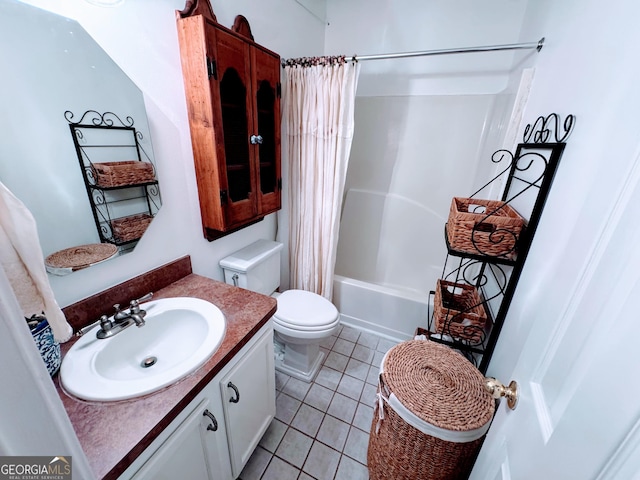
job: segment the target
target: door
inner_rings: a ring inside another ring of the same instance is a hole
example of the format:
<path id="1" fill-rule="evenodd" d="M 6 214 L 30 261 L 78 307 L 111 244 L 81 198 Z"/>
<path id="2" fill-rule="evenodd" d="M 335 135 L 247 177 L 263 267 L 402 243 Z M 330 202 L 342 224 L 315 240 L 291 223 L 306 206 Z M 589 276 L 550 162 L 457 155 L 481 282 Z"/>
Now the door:
<path id="1" fill-rule="evenodd" d="M 595 237 L 597 241 L 579 276 L 571 281 L 561 315 L 553 316 L 538 315 L 522 350 L 508 352 L 499 359 L 500 366 L 490 365 L 488 374 L 497 369 L 505 370 L 504 364 L 509 355 L 515 366 L 509 378 L 499 378 L 504 384 L 516 379 L 520 388 L 520 401 L 515 411 L 507 410 L 505 401 L 500 406 L 472 473 L 471 479 L 580 479 L 621 479 L 640 478 L 640 380 L 640 356 L 637 352 L 638 338 L 638 300 L 640 296 L 640 206 L 639 168 L 636 163 L 607 221 Z M 502 336 L 499 342 L 509 342 L 509 336 Z"/>
<path id="2" fill-rule="evenodd" d="M 173 480 L 181 478 L 206 479 L 219 479 L 220 472 L 225 471 L 220 459 L 221 453 L 226 453 L 224 434 L 223 430 L 218 429 L 218 422 L 222 419 L 212 411 L 209 400 L 205 398 L 168 438 L 162 445 L 132 478 L 136 480 Z"/>
<path id="3" fill-rule="evenodd" d="M 254 346 L 243 355 L 237 363 L 221 381 L 220 386 L 233 476 L 237 478 L 275 415 L 275 376 L 273 346 L 273 330 L 268 328 Z"/>
<path id="4" fill-rule="evenodd" d="M 251 60 L 253 76 L 254 100 L 255 104 L 254 108 L 253 131 L 257 133 L 259 141 L 252 146 L 256 160 L 257 176 L 259 180 L 257 187 L 259 214 L 264 215 L 280 209 L 281 205 L 280 124 L 280 73 L 281 69 L 279 56 L 255 46 L 251 50 Z"/>
<path id="5" fill-rule="evenodd" d="M 226 204 L 224 208 L 227 227 L 232 228 L 256 217 L 258 213 L 256 193 L 254 189 L 256 184 L 256 173 L 254 169 L 250 141 L 250 133 L 253 122 L 252 91 L 250 50 L 247 42 L 220 28 L 215 28 L 217 58 L 216 59 L 217 80 L 212 83 L 218 85 L 220 98 L 218 118 L 221 118 L 224 145 L 217 145 L 220 173 L 220 183 Z"/>

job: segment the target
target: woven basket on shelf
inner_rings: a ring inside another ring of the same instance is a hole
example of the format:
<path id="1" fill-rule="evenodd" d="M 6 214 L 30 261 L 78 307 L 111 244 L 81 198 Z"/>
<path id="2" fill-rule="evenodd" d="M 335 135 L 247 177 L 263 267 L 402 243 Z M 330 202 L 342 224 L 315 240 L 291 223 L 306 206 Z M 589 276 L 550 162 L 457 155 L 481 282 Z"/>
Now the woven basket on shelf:
<path id="1" fill-rule="evenodd" d="M 487 317 L 481 298 L 476 288 L 467 284 L 461 284 L 438 279 L 434 299 L 434 316 L 436 332 L 456 338 L 468 340 L 474 343 L 479 343 L 483 340 Z"/>
<path id="2" fill-rule="evenodd" d="M 380 382 L 378 390 L 380 400 L 376 406 L 370 434 L 367 460 L 370 480 L 455 480 L 468 478 L 494 413 L 494 401 L 484 388 L 484 377 L 469 361 L 449 347 L 425 340 L 415 340 L 398 344 L 387 353 L 381 365 Z"/>
<path id="3" fill-rule="evenodd" d="M 118 241 L 123 242 L 127 242 L 141 238 L 153 218 L 151 215 L 145 214 L 139 214 L 130 216 L 118 218 L 111 221 L 111 225 L 114 238 Z"/>
<path id="4" fill-rule="evenodd" d="M 507 203 L 500 201 L 454 197 L 450 208 L 450 212 L 447 224 L 447 235 L 450 246 L 455 250 L 468 253 L 514 258 L 518 238 L 525 224 L 525 220 Z"/>
<path id="5" fill-rule="evenodd" d="M 139 161 L 120 161 L 117 162 L 93 163 L 91 167 L 95 179 L 96 185 L 103 187 L 115 187 L 140 184 L 155 181 L 155 176 L 154 169 L 151 163 Z"/>

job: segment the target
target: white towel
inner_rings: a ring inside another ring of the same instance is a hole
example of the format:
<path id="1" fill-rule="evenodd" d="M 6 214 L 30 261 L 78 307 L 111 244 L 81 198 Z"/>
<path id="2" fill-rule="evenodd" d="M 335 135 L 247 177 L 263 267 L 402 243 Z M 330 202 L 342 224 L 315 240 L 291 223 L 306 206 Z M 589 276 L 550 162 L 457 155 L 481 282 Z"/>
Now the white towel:
<path id="1" fill-rule="evenodd" d="M 66 342 L 71 338 L 73 331 L 56 301 L 47 276 L 43 255 L 38 236 L 36 222 L 31 213 L 22 202 L 11 193 L 5 185 L 0 182 L 0 259 L 25 316 L 44 313 L 53 331 L 55 340 L 59 342 Z"/>

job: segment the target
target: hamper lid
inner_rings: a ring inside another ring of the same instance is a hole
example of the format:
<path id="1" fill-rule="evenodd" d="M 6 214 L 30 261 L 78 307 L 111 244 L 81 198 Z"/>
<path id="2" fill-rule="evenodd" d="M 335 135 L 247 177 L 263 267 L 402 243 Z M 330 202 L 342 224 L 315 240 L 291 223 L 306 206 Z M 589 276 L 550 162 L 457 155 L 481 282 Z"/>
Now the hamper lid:
<path id="1" fill-rule="evenodd" d="M 457 352 L 446 346 L 431 341 L 415 340 L 401 343 L 390 349 L 382 361 L 381 372 L 386 388 L 396 397 L 403 406 L 422 421 L 443 429 L 458 432 L 464 432 L 487 428 L 494 412 L 494 400 L 484 387 L 484 377 L 470 362 Z"/>

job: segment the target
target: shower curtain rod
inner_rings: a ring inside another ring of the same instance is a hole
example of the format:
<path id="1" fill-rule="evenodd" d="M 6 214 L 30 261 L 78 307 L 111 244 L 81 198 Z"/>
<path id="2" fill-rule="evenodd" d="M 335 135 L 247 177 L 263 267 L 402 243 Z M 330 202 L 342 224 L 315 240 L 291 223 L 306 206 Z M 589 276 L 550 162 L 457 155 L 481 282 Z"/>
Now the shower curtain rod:
<path id="1" fill-rule="evenodd" d="M 542 48 L 544 44 L 545 38 L 543 37 L 537 42 L 510 44 L 487 46 L 470 47 L 408 52 L 387 54 L 365 55 L 359 55 L 347 56 L 345 60 L 358 61 L 404 58 L 423 56 L 429 56 L 453 54 L 464 53 L 473 53 L 491 51 L 497 51 L 535 49 L 539 52 Z"/>

